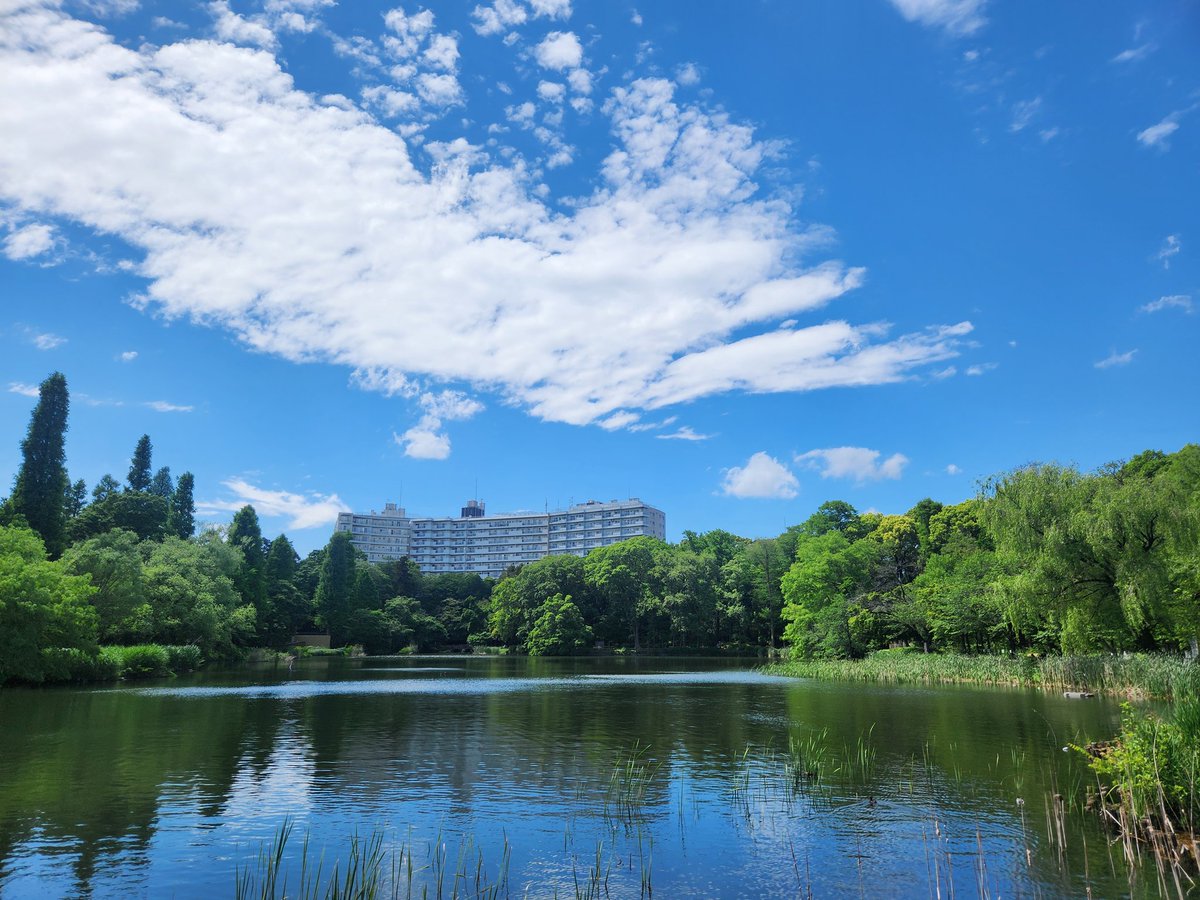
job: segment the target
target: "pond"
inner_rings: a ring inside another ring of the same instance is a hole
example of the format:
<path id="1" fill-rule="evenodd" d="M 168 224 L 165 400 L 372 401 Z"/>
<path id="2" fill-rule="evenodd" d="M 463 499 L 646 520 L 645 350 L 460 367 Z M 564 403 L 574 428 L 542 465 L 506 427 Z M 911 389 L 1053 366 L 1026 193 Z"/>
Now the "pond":
<path id="1" fill-rule="evenodd" d="M 304 835 L 312 858 L 345 859 L 353 835 L 377 837 L 402 865 L 386 890 L 472 895 L 486 883 L 500 896 L 724 897 L 807 896 L 1159 896 L 1153 865 L 1129 876 L 1120 853 L 1080 803 L 1092 781 L 1078 757 L 1062 748 L 1113 734 L 1120 714 L 1116 703 L 1013 689 L 872 686 L 777 678 L 758 674 L 753 660 L 662 658 L 540 659 L 444 656 L 380 659 L 312 658 L 295 665 L 208 672 L 163 681 L 84 689 L 6 689 L 0 693 L 0 895 L 6 898 L 87 895 L 98 897 L 225 896 L 287 821 L 294 825 L 282 868 L 296 884 Z"/>

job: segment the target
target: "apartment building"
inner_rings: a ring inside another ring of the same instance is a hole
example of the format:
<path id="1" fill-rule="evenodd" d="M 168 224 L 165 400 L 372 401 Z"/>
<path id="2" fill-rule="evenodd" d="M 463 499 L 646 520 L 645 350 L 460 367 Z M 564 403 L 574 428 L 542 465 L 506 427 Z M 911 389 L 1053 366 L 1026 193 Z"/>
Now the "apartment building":
<path id="1" fill-rule="evenodd" d="M 404 508 L 388 502 L 380 512 L 339 514 L 335 530 L 350 533 L 352 542 L 373 563 L 406 556 L 414 560 L 424 573 L 472 572 L 488 577 L 498 577 L 506 568 L 535 561 L 549 555 L 574 554 L 582 557 L 590 550 L 642 535 L 665 539 L 665 513 L 635 498 L 603 502 L 592 500 L 562 510 L 487 515 L 483 501 L 469 500 L 457 517 L 408 517 Z"/>

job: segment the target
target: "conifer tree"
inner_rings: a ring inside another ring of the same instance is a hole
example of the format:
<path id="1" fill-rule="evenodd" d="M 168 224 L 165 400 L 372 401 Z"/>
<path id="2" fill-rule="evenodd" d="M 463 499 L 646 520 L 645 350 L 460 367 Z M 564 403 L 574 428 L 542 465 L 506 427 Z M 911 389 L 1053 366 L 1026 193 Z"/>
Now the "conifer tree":
<path id="1" fill-rule="evenodd" d="M 86 484 L 83 479 L 79 479 L 69 486 L 65 498 L 65 513 L 68 518 L 73 518 L 79 515 L 87 503 L 87 491 Z"/>
<path id="2" fill-rule="evenodd" d="M 185 540 L 193 536 L 195 529 L 193 488 L 194 490 L 194 477 L 192 473 L 186 471 L 179 478 L 170 500 L 169 528 L 172 533 Z"/>
<path id="3" fill-rule="evenodd" d="M 136 446 L 127 478 L 128 490 L 132 492 L 144 492 L 149 490 L 151 482 L 151 468 L 152 448 L 149 436 L 144 434 L 139 440 Z"/>
<path id="4" fill-rule="evenodd" d="M 316 595 L 316 605 L 318 614 L 330 633 L 332 644 L 343 644 L 347 633 L 355 584 L 355 567 L 354 552 L 349 532 L 335 532 L 326 548 L 325 558 L 322 563 Z"/>
<path id="5" fill-rule="evenodd" d="M 56 559 L 65 548 L 66 498 L 70 485 L 65 466 L 65 436 L 69 406 L 66 378 L 56 371 L 40 384 L 38 405 L 34 408 L 26 437 L 21 446 L 22 460 L 8 505 L 12 514 L 22 516 L 31 528 L 40 535 L 50 558 Z"/>
<path id="6" fill-rule="evenodd" d="M 105 474 L 92 490 L 92 494 L 93 502 L 101 502 L 113 495 L 121 491 L 120 483 L 110 474 Z"/>
<path id="7" fill-rule="evenodd" d="M 161 467 L 155 474 L 149 486 L 149 492 L 169 500 L 174 492 L 174 487 L 170 473 L 169 467 Z"/>

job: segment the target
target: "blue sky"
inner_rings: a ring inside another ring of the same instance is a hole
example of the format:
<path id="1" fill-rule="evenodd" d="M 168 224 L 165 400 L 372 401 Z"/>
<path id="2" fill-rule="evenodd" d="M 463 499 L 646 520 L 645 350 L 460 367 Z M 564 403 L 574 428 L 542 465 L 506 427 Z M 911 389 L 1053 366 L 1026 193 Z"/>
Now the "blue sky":
<path id="1" fill-rule="evenodd" d="M 1191 2 L 1006 4 L 984 0 L 863 0 L 855 3 L 530 0 L 415 5 L 289 0 L 184 4 L 110 0 L 60 4 L 14 1 L 0 15 L 0 349 L 0 481 L 11 483 L 36 384 L 54 369 L 66 373 L 73 399 L 67 459 L 72 478 L 124 477 L 137 436 L 151 434 L 157 464 L 194 472 L 204 520 L 218 522 L 253 501 L 271 535 L 285 530 L 304 552 L 326 542 L 336 512 L 401 500 L 412 514 L 450 514 L 477 491 L 493 512 L 637 495 L 666 511 L 670 539 L 690 528 L 772 536 L 829 498 L 896 513 L 927 495 L 952 503 L 974 494 L 978 478 L 1036 459 L 1095 466 L 1151 447 L 1172 450 L 1198 437 L 1196 357 L 1200 299 L 1200 6 Z"/>

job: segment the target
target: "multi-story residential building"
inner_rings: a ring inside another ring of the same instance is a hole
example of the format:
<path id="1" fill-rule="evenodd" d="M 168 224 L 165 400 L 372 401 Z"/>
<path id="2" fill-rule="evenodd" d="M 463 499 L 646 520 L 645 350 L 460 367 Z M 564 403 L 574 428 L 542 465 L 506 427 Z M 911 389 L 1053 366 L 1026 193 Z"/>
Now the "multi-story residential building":
<path id="1" fill-rule="evenodd" d="M 498 577 L 506 568 L 535 561 L 549 555 L 572 554 L 582 556 L 593 549 L 642 535 L 665 539 L 665 513 L 636 499 L 602 502 L 591 500 L 562 510 L 487 515 L 483 501 L 470 500 L 457 517 L 408 517 L 404 508 L 388 502 L 380 513 L 340 513 L 335 530 L 350 533 L 352 542 L 372 563 L 407 556 L 415 561 L 424 573 L 472 572 L 489 577 Z"/>

